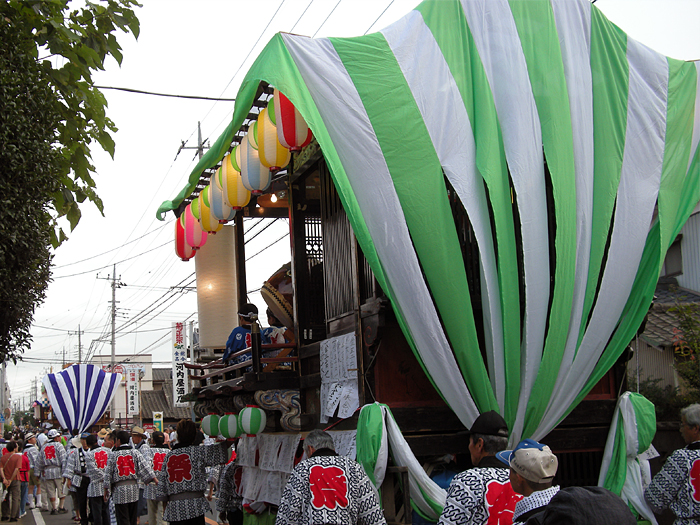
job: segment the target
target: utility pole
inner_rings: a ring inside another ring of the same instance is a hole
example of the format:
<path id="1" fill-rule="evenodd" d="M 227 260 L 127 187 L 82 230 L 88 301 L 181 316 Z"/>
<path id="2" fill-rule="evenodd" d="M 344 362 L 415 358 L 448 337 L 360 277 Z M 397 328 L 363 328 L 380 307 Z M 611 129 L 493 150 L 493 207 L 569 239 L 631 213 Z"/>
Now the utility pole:
<path id="1" fill-rule="evenodd" d="M 182 150 L 190 149 L 197 150 L 197 153 L 200 160 L 204 154 L 205 145 L 202 139 L 201 126 L 201 122 L 198 122 L 198 143 L 197 147 L 185 146 L 185 141 L 181 141 L 181 145 L 176 155 L 176 158 Z M 207 150 L 211 146 L 206 145 Z"/>
<path id="2" fill-rule="evenodd" d="M 110 371 L 113 372 L 115 367 L 116 343 L 116 303 L 117 305 L 116 296 L 116 289 L 126 285 L 119 280 L 116 275 L 116 265 L 114 263 L 112 277 L 108 276 L 105 280 L 111 280 L 112 293 L 111 308 L 111 360 Z M 113 419 L 116 410 L 115 405 L 115 399 L 113 398 L 110 411 L 110 415 Z"/>
<path id="3" fill-rule="evenodd" d="M 69 335 L 73 335 L 77 333 L 78 337 L 78 363 L 81 364 L 82 362 L 82 354 L 81 335 L 85 332 L 82 332 L 80 328 L 80 324 L 79 324 L 77 332 L 68 332 Z"/>

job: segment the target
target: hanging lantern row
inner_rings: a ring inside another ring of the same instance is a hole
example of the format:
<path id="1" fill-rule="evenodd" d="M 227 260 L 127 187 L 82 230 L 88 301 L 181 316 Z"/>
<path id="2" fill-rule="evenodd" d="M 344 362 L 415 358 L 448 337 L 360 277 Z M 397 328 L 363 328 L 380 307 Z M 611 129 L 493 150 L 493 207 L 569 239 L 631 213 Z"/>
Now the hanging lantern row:
<path id="1" fill-rule="evenodd" d="M 202 431 L 207 435 L 211 437 L 216 437 L 220 435 L 227 439 L 238 437 L 244 434 L 255 435 L 263 431 L 266 425 L 266 415 L 263 409 L 256 406 L 249 406 L 240 411 L 238 416 L 230 413 L 220 417 L 215 414 L 209 414 L 202 419 L 201 426 Z"/>
<path id="2" fill-rule="evenodd" d="M 241 143 L 222 159 L 221 165 L 212 176 L 210 184 L 189 204 L 176 222 L 175 241 L 175 253 L 184 261 L 191 259 L 206 242 L 208 233 L 214 234 L 221 230 L 223 224 L 233 219 L 237 210 L 241 209 L 249 203 L 252 195 L 260 195 L 270 186 L 272 174 L 287 166 L 291 159 L 291 151 L 299 151 L 312 140 L 312 133 L 298 111 L 282 93 L 275 89 L 273 98 L 260 113 L 257 121 L 251 124 Z"/>

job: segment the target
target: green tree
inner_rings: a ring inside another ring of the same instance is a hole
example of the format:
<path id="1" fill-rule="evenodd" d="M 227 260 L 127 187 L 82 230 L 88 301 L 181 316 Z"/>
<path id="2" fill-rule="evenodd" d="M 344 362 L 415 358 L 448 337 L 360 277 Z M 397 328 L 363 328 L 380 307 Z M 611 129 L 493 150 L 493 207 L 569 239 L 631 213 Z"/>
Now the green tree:
<path id="1" fill-rule="evenodd" d="M 112 55 L 120 64 L 123 56 L 115 35 L 118 29 L 138 37 L 139 23 L 131 7 L 139 5 L 133 0 L 109 0 L 105 2 L 87 2 L 82 9 L 69 11 L 68 0 L 10 0 L 0 4 L 0 163 L 0 347 L 0 360 L 16 361 L 31 342 L 29 331 L 35 309 L 44 299 L 51 274 L 52 247 L 56 248 L 67 238 L 58 221 L 65 216 L 72 231 L 80 219 L 79 204 L 89 200 L 103 213 L 102 202 L 96 192 L 90 149 L 95 142 L 113 156 L 115 146 L 110 133 L 116 131 L 115 125 L 106 115 L 106 99 L 94 85 L 91 75 L 93 71 L 103 69 L 105 60 Z"/>
<path id="2" fill-rule="evenodd" d="M 676 371 L 683 381 L 687 396 L 691 402 L 698 402 L 700 398 L 700 305 L 689 303 L 678 302 L 671 310 L 678 320 L 678 327 L 674 331 L 674 348 L 676 355 Z"/>

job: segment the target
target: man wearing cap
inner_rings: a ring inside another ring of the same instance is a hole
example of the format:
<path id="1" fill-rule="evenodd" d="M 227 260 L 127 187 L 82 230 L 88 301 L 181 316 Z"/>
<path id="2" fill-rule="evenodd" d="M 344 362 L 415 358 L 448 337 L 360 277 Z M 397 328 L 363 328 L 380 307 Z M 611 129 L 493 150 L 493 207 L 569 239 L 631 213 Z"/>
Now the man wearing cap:
<path id="1" fill-rule="evenodd" d="M 227 341 L 223 359 L 224 363 L 232 359 L 235 362 L 243 362 L 248 358 L 246 354 L 234 358 L 230 357 L 237 352 L 251 347 L 251 326 L 253 321 L 257 319 L 258 309 L 254 304 L 249 303 L 241 306 L 238 311 L 239 326 L 233 329 Z"/>
<path id="2" fill-rule="evenodd" d="M 495 457 L 496 453 L 506 449 L 509 432 L 505 420 L 494 410 L 482 414 L 475 420 L 470 430 L 469 449 L 473 468 L 456 475 L 453 479 L 448 490 L 446 503 L 439 520 L 439 525 L 482 525 L 487 523 L 498 523 L 503 519 L 509 523 L 516 504 L 522 498 L 512 490 L 509 480 L 509 470 Z"/>
<path id="3" fill-rule="evenodd" d="M 549 447 L 531 439 L 525 439 L 518 444 L 515 449 L 503 451 L 496 454 L 497 458 L 510 468 L 510 480 L 513 490 L 525 497 L 516 503 L 513 518 L 513 525 L 524 523 L 532 516 L 541 512 L 559 490 L 559 486 L 551 486 L 558 467 L 558 460 Z"/>
<path id="4" fill-rule="evenodd" d="M 660 472 L 655 476 L 645 491 L 645 498 L 655 512 L 660 512 L 668 507 L 676 516 L 675 525 L 696 524 L 700 522 L 700 404 L 693 404 L 681 410 L 681 422 L 680 431 L 687 446 L 674 452 L 669 456 Z"/>
<path id="5" fill-rule="evenodd" d="M 103 447 L 104 441 L 104 440 L 107 436 L 109 432 L 108 429 L 104 428 L 97 433 L 98 444 Z"/>
<path id="6" fill-rule="evenodd" d="M 66 462 L 67 454 L 65 448 L 60 442 L 60 433 L 55 429 L 51 429 L 47 435 L 49 440 L 42 447 L 36 461 L 35 468 L 35 473 L 39 476 L 43 476 L 46 487 L 51 507 L 51 514 L 64 513 L 68 511 L 64 508 L 64 501 L 65 497 L 62 490 L 62 472 Z"/>

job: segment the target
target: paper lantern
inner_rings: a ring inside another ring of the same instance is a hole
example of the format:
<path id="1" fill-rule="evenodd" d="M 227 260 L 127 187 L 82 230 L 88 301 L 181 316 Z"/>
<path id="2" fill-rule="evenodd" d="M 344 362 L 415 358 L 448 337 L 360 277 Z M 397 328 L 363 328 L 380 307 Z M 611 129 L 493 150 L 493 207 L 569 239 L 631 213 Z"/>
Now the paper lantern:
<path id="1" fill-rule="evenodd" d="M 239 425 L 239 421 L 236 415 L 232 414 L 228 414 L 221 417 L 219 423 L 219 431 L 223 437 L 227 439 L 231 439 L 240 436 L 243 432 Z"/>
<path id="2" fill-rule="evenodd" d="M 177 218 L 175 222 L 175 251 L 177 255 L 182 261 L 186 261 L 192 258 L 197 253 L 191 246 L 187 244 L 185 237 L 185 232 L 183 222 L 180 218 Z"/>
<path id="3" fill-rule="evenodd" d="M 237 210 L 241 209 L 249 203 L 251 196 L 249 189 L 244 186 L 240 171 L 233 166 L 234 156 L 233 151 L 231 155 L 227 155 L 222 159 L 221 174 L 221 180 L 223 196 L 225 201 L 233 210 Z"/>
<path id="4" fill-rule="evenodd" d="M 198 250 L 195 260 L 196 283 L 197 289 L 197 310 L 201 348 L 224 348 L 232 328 L 238 324 L 237 312 L 238 308 L 237 300 L 238 294 L 236 264 L 235 230 L 234 226 L 223 226 L 220 232 L 209 238 L 205 246 Z"/>
<path id="5" fill-rule="evenodd" d="M 275 88 L 273 101 L 274 109 L 274 121 L 276 126 L 279 142 L 286 148 L 292 151 L 298 151 L 310 143 L 313 135 L 308 126 L 298 111 L 285 95 Z"/>
<path id="6" fill-rule="evenodd" d="M 291 152 L 279 142 L 276 128 L 269 116 L 268 108 L 264 108 L 260 114 L 257 123 L 257 133 L 258 151 L 260 162 L 272 171 L 278 171 L 289 164 L 291 157 Z"/>
<path id="7" fill-rule="evenodd" d="M 263 409 L 256 406 L 248 406 L 239 413 L 240 426 L 246 434 L 253 435 L 257 434 L 263 431 L 266 425 L 266 415 Z"/>
<path id="8" fill-rule="evenodd" d="M 242 182 L 245 187 L 254 195 L 261 195 L 269 186 L 271 181 L 271 177 L 269 169 L 260 163 L 258 151 L 250 146 L 250 137 L 251 133 L 247 133 L 244 137 L 239 147 L 240 151 L 240 162 Z"/>
<path id="9" fill-rule="evenodd" d="M 235 217 L 235 211 L 229 206 L 224 197 L 223 190 L 219 182 L 220 178 L 221 168 L 216 173 L 207 189 L 207 196 L 210 208 L 210 212 L 214 218 L 220 222 L 226 223 Z"/>
<path id="10" fill-rule="evenodd" d="M 203 231 L 197 219 L 192 213 L 191 204 L 188 204 L 183 213 L 184 215 L 184 225 L 186 242 L 194 249 L 198 249 L 206 243 L 207 239 L 207 233 Z"/>
<path id="11" fill-rule="evenodd" d="M 231 156 L 231 163 L 234 169 L 239 172 L 241 171 L 240 164 L 240 144 L 239 144 L 232 149 Z"/>
<path id="12" fill-rule="evenodd" d="M 200 219 L 200 214 L 199 203 L 197 199 L 195 199 L 190 203 L 191 207 L 191 211 L 193 216 L 198 220 Z"/>
<path id="13" fill-rule="evenodd" d="M 219 415 L 211 414 L 206 416 L 202 419 L 201 426 L 202 432 L 211 437 L 217 437 L 219 434 Z"/>
<path id="14" fill-rule="evenodd" d="M 248 132 L 249 137 L 248 138 L 250 147 L 256 150 L 260 149 L 258 148 L 258 120 L 254 120 L 250 125 Z"/>
<path id="15" fill-rule="evenodd" d="M 223 226 L 215 216 L 211 213 L 211 209 L 209 205 L 208 191 L 210 186 L 208 186 L 202 190 L 196 200 L 199 202 L 200 216 L 199 220 L 201 228 L 206 232 L 214 234 L 219 231 L 220 231 Z"/>

